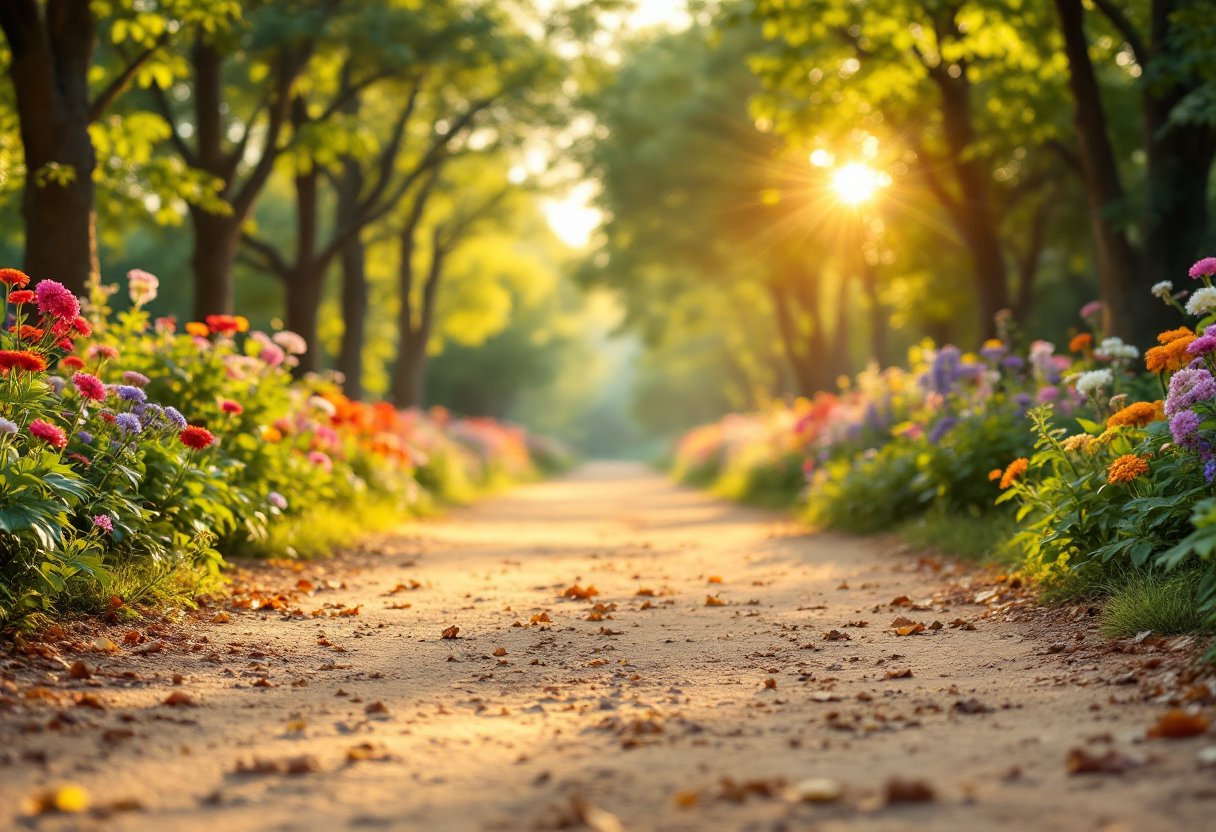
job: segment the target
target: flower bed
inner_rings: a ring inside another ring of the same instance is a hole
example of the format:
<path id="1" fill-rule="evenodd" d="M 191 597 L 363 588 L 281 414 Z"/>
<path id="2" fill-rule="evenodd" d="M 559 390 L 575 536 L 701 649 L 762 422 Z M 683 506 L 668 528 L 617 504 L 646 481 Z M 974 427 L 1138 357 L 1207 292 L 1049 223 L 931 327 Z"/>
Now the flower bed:
<path id="1" fill-rule="evenodd" d="M 927 343 L 911 351 L 908 371 L 868 369 L 840 395 L 774 406 L 760 414 L 726 416 L 720 423 L 691 431 L 677 445 L 673 470 L 687 482 L 721 488 L 725 480 L 777 483 L 782 500 L 803 505 L 810 521 L 859 533 L 885 530 L 919 517 L 980 518 L 986 528 L 1015 528 L 1011 540 L 999 541 L 1032 578 L 1058 583 L 1079 578 L 1099 581 L 1122 570 L 1174 570 L 1185 565 L 1195 576 L 1195 603 L 1206 620 L 1216 624 L 1216 495 L 1216 328 L 1215 258 L 1198 262 L 1189 275 L 1203 286 L 1178 293 L 1169 282 L 1153 287 L 1152 294 L 1177 310 L 1187 325 L 1163 333 L 1142 358 L 1138 349 L 1100 331 L 1101 306 L 1088 303 L 1065 351 L 1039 340 L 1020 350 L 1007 319 L 998 321 L 1002 334 L 973 355 Z M 773 476 L 778 466 L 797 466 L 806 473 L 801 483 Z"/>
<path id="2" fill-rule="evenodd" d="M 536 476 L 525 431 L 487 419 L 457 419 L 443 412 L 398 411 L 389 405 L 351 402 L 332 380 L 311 376 L 296 381 L 290 372 L 308 346 L 294 332 L 254 332 L 240 316 L 212 316 L 179 329 L 171 318 L 151 319 L 143 307 L 156 296 L 157 278 L 136 270 L 129 275 L 130 310 L 114 316 L 106 305 L 111 288 L 96 286 L 85 304 L 53 280 L 31 287 L 24 273 L 0 269 L 8 320 L 0 339 L 0 627 L 56 610 L 128 607 L 166 597 L 186 601 L 219 573 L 223 554 L 317 555 L 369 526 L 385 525 L 438 501 L 461 500 L 497 483 Z"/>

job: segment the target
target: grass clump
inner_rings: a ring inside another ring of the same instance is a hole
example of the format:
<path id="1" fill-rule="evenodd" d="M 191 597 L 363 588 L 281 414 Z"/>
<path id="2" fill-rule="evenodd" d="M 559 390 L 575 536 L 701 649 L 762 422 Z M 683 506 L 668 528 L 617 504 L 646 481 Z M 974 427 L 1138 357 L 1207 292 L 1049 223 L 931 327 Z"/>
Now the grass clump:
<path id="1" fill-rule="evenodd" d="M 1101 616 L 1103 634 L 1110 638 L 1127 637 L 1149 629 L 1156 635 L 1177 635 L 1206 633 L 1212 631 L 1211 623 L 1200 610 L 1197 590 L 1203 570 L 1195 568 L 1183 568 L 1167 573 L 1156 571 L 1127 571 L 1118 576 L 1118 581 L 1105 587 L 1109 594 L 1105 602 Z"/>
<path id="2" fill-rule="evenodd" d="M 1017 525 L 1013 513 L 996 511 L 983 512 L 975 508 L 953 512 L 937 507 L 904 523 L 899 530 L 901 538 L 911 545 L 934 550 L 946 554 L 983 562 L 1014 563 L 1017 559 L 1016 553 L 1012 552 L 1009 542 L 1016 532 Z"/>

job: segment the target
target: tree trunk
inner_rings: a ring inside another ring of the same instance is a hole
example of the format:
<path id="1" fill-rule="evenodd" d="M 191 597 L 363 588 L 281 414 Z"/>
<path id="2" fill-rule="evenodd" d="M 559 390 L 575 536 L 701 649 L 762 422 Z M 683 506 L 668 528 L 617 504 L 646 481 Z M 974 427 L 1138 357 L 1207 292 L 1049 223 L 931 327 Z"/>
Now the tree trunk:
<path id="1" fill-rule="evenodd" d="M 786 287 L 781 285 L 780 278 L 768 281 L 768 286 L 784 354 L 789 368 L 792 373 L 796 395 L 810 396 L 819 388 L 817 366 L 820 357 L 809 354 L 791 308 L 794 301 Z"/>
<path id="2" fill-rule="evenodd" d="M 303 337 L 310 347 L 294 370 L 297 376 L 321 369 L 321 359 L 317 325 L 324 284 L 324 266 L 317 261 L 318 199 L 318 174 L 314 165 L 297 173 L 294 180 L 296 193 L 296 242 L 295 265 L 287 285 L 287 327 Z M 304 102 L 296 98 L 297 115 L 304 115 Z"/>
<path id="3" fill-rule="evenodd" d="M 971 87 L 964 70 L 957 78 L 951 77 L 943 66 L 931 73 L 940 91 L 944 130 L 950 150 L 950 161 L 961 197 L 952 214 L 971 258 L 977 303 L 978 329 L 981 340 L 995 335 L 995 314 L 1008 307 L 1007 275 L 989 188 L 990 178 L 985 160 L 974 154 L 975 135 L 970 106 Z"/>
<path id="4" fill-rule="evenodd" d="M 863 290 L 867 298 L 870 323 L 871 359 L 883 367 L 889 366 L 889 342 L 888 331 L 890 320 L 887 309 L 883 306 L 879 297 L 877 268 L 872 264 L 864 261 L 861 266 L 861 279 Z"/>
<path id="5" fill-rule="evenodd" d="M 1110 139 L 1099 86 L 1089 52 L 1084 26 L 1084 12 L 1081 0 L 1054 0 L 1069 62 L 1069 84 L 1074 104 L 1074 121 L 1079 143 L 1081 164 L 1095 246 L 1095 256 L 1104 310 L 1104 329 L 1107 334 L 1136 339 L 1139 331 L 1136 320 L 1146 306 L 1146 298 L 1135 298 L 1135 291 L 1138 257 L 1126 230 L 1118 226 L 1111 215 L 1113 209 L 1123 202 L 1124 196 L 1114 151 Z"/>
<path id="6" fill-rule="evenodd" d="M 342 275 L 342 312 L 344 324 L 338 368 L 345 377 L 344 388 L 346 396 L 356 400 L 362 399 L 363 352 L 368 301 L 368 293 L 365 271 L 365 247 L 360 234 L 356 233 L 342 248 L 340 255 Z M 344 228 L 354 222 L 363 183 L 362 169 L 356 160 L 349 158 L 344 161 L 343 175 L 338 188 L 335 228 Z"/>
<path id="7" fill-rule="evenodd" d="M 24 268 L 34 280 L 55 279 L 80 295 L 89 277 L 97 269 L 96 258 L 93 172 L 97 161 L 88 131 L 90 120 L 88 77 L 95 45 L 95 21 L 88 0 L 48 0 L 44 17 L 38 0 L 6 0 L 0 6 L 0 24 L 8 40 L 12 56 L 10 70 L 15 95 L 27 173 L 22 208 L 26 234 Z M 54 176 L 58 167 L 61 178 Z"/>
<path id="8" fill-rule="evenodd" d="M 194 283 L 194 315 L 197 321 L 214 314 L 230 314 L 235 307 L 233 267 L 240 240 L 240 227 L 232 217 L 209 213 L 202 209 L 192 206 L 190 211 L 193 228 L 194 249 L 191 261 Z"/>
<path id="9" fill-rule="evenodd" d="M 1150 343 L 1157 333 L 1172 326 L 1174 319 L 1166 305 L 1148 301 L 1151 285 L 1167 280 L 1181 286 L 1191 265 L 1207 252 L 1202 250 L 1208 228 L 1208 186 L 1216 145 L 1216 132 L 1207 124 L 1169 124 L 1170 112 L 1192 88 L 1180 84 L 1158 81 L 1145 85 L 1144 112 L 1144 141 L 1147 157 L 1145 214 L 1143 220 L 1143 254 L 1140 280 L 1132 300 L 1138 326 L 1134 336 L 1140 344 Z M 1177 58 L 1168 55 L 1170 16 L 1186 3 L 1178 0 L 1155 0 L 1152 5 L 1150 64 Z"/>
<path id="10" fill-rule="evenodd" d="M 1053 190 L 1035 207 L 1031 220 L 1030 234 L 1026 247 L 1018 261 L 1018 281 L 1017 290 L 1012 311 L 1015 321 L 1024 328 L 1032 310 L 1034 297 L 1034 289 L 1046 236 L 1048 217 L 1055 195 Z"/>

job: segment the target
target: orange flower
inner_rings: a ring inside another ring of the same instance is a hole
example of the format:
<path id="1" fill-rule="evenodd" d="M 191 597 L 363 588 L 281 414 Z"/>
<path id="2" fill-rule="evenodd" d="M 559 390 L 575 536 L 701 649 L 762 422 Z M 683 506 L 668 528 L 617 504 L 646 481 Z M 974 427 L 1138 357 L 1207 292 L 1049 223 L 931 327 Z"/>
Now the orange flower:
<path id="1" fill-rule="evenodd" d="M 1072 338 L 1069 344 L 1069 350 L 1072 352 L 1081 352 L 1091 348 L 1093 341 L 1093 336 L 1089 333 L 1080 333 Z"/>
<path id="2" fill-rule="evenodd" d="M 1194 332 L 1189 327 L 1182 327 L 1177 329 L 1164 332 L 1158 335 L 1158 342 L 1163 345 L 1172 343 L 1174 341 L 1187 336 L 1194 336 Z"/>
<path id="3" fill-rule="evenodd" d="M 996 468 L 989 472 L 988 477 L 989 482 L 1001 479 L 1003 472 L 1001 468 Z"/>
<path id="4" fill-rule="evenodd" d="M 1015 479 L 1027 470 L 1029 463 L 1028 458 L 1019 458 L 1011 462 L 1002 475 L 999 487 L 1003 490 L 1009 488 L 1013 483 Z"/>
<path id="5" fill-rule="evenodd" d="M 1142 428 L 1153 422 L 1164 420 L 1163 402 L 1159 400 L 1155 402 L 1137 402 L 1125 407 L 1108 418 L 1106 428 L 1127 427 L 1133 427 Z"/>
<path id="6" fill-rule="evenodd" d="M 1113 461 L 1108 470 L 1108 483 L 1122 483 L 1129 482 L 1148 473 L 1149 469 L 1148 463 L 1138 455 L 1132 454 L 1126 454 Z"/>
<path id="7" fill-rule="evenodd" d="M 233 318 L 238 332 L 244 333 L 249 331 L 250 325 L 248 319 L 243 316 L 238 315 Z"/>
<path id="8" fill-rule="evenodd" d="M 1145 356 L 1147 369 L 1151 372 L 1160 373 L 1168 371 L 1172 372 L 1182 369 L 1194 358 L 1185 351 L 1188 345 L 1195 340 L 1194 334 L 1181 334 L 1173 340 L 1166 343 L 1162 346 L 1155 347 L 1148 350 Z M 1161 337 L 1172 333 L 1163 333 Z"/>
<path id="9" fill-rule="evenodd" d="M 186 332 L 195 337 L 207 337 L 210 333 L 209 327 L 205 324 L 198 322 L 190 322 L 185 325 Z"/>
<path id="10" fill-rule="evenodd" d="M 272 426 L 267 426 L 262 429 L 261 433 L 261 437 L 264 441 L 272 443 L 278 443 L 283 439 L 283 435 L 280 430 Z"/>

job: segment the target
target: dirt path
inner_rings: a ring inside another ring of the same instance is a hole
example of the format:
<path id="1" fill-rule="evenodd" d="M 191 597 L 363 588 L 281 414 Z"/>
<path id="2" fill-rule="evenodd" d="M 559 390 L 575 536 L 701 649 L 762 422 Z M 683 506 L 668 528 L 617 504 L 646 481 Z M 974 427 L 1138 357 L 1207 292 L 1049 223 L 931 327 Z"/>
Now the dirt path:
<path id="1" fill-rule="evenodd" d="M 306 582 L 288 602 L 303 618 L 269 610 L 229 612 L 229 623 L 135 629 L 167 646 L 160 652 L 70 655 L 97 669 L 93 678 L 73 681 L 55 657 L 0 659 L 0 829 L 345 829 L 491 830 L 589 826 L 598 830 L 802 829 L 1113 830 L 1210 829 L 1216 810 L 1216 769 L 1199 767 L 1197 755 L 1216 735 L 1174 741 L 1141 739 L 1167 705 L 1149 701 L 1161 680 L 1177 682 L 1183 654 L 1144 644 L 1105 648 L 1086 612 L 1046 614 L 999 590 L 986 604 L 972 603 L 992 580 L 864 541 L 807 533 L 777 515 L 739 508 L 673 485 L 638 465 L 600 463 L 420 525 L 335 561 L 258 572 L 262 592 Z M 70 781 L 84 786 L 98 806 L 137 799 L 143 810 L 22 817 L 22 800 Z M 828 777 L 844 788 L 832 804 L 790 801 L 781 785 Z M 1091 757 L 1139 765 L 1122 774 L 1068 775 L 1065 758 L 1078 747 Z M 921 780 L 936 793 L 933 802 L 887 802 L 890 779 Z M 903 637 L 890 625 L 900 617 L 943 628 Z M 573 584 L 599 590 L 591 601 L 558 597 Z M 175 692 L 198 705 L 163 706 Z M 594 601 L 613 606 L 594 622 Z M 900 595 L 923 607 L 890 606 Z M 106 631 L 117 641 L 130 626 Z"/>

